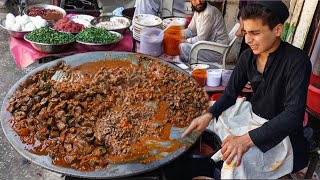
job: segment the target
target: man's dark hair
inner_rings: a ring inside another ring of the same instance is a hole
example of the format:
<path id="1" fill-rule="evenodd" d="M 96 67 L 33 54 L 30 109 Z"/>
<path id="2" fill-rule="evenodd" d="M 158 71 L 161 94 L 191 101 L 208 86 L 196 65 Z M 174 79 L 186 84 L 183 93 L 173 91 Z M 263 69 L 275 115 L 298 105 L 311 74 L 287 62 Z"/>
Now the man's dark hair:
<path id="1" fill-rule="evenodd" d="M 266 7 L 259 4 L 252 4 L 243 8 L 243 9 L 241 12 L 241 17 L 243 20 L 252 19 L 261 19 L 263 24 L 266 25 L 268 25 L 271 30 L 279 24 L 284 22 L 280 22 L 279 18 L 274 15 L 271 10 Z"/>

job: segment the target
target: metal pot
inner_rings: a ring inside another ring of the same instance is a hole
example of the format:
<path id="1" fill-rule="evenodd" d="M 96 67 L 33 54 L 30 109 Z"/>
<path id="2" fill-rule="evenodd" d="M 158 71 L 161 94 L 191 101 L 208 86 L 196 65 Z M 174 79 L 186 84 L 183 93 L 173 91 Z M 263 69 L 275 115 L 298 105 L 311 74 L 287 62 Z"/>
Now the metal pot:
<path id="1" fill-rule="evenodd" d="M 214 153 L 204 155 L 198 154 L 194 154 L 196 150 L 198 153 L 200 148 L 203 143 L 211 147 L 214 152 L 220 149 L 221 143 L 222 143 L 219 137 L 213 132 L 207 129 L 203 132 L 201 136 L 192 148 L 191 148 L 182 156 L 174 161 L 170 164 L 165 167 L 165 174 L 168 179 L 191 179 L 198 176 L 204 176 L 216 178 L 219 176 L 219 172 L 222 166 L 222 162 L 215 163 L 211 158 Z"/>

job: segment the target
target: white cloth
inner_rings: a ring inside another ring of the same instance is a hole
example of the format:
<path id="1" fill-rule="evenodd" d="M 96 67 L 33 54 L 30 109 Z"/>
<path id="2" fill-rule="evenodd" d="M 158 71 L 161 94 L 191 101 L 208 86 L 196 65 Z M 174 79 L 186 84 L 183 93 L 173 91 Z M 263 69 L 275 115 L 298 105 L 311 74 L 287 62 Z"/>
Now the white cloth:
<path id="1" fill-rule="evenodd" d="M 134 16 L 140 14 L 150 14 L 158 16 L 162 18 L 171 16 L 180 17 L 184 17 L 185 15 L 185 1 L 183 0 L 136 0 Z"/>
<path id="2" fill-rule="evenodd" d="M 234 158 L 232 162 L 228 165 L 224 162 L 221 172 L 221 179 L 276 179 L 292 172 L 293 168 L 293 151 L 289 137 L 288 136 L 275 147 L 264 153 L 255 146 L 250 148 L 242 157 L 241 165 L 239 167 L 235 167 L 237 157 Z M 213 121 L 212 130 L 223 140 L 229 135 L 240 136 L 255 128 L 262 126 L 267 120 L 256 115 L 252 110 L 251 103 L 245 100 L 245 98 L 238 98 L 235 105 L 234 105 L 222 113 L 217 121 Z M 211 157 L 216 162 L 221 160 L 221 152 L 220 150 Z"/>

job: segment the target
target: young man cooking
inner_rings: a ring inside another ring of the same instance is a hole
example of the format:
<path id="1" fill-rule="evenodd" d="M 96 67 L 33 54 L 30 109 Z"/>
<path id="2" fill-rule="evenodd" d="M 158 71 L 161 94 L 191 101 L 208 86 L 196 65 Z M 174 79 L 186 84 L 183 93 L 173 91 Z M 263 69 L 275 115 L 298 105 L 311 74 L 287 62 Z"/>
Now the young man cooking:
<path id="1" fill-rule="evenodd" d="M 250 131 L 242 136 L 229 136 L 223 141 L 221 151 L 223 156 L 222 158 L 228 165 L 237 154 L 237 161 L 236 166 L 240 165 L 242 156 L 253 146 L 257 146 L 262 152 L 266 152 L 275 146 L 287 136 L 289 136 L 292 145 L 294 158 L 293 173 L 305 167 L 308 163 L 307 148 L 306 142 L 303 135 L 303 122 L 306 105 L 307 90 L 309 84 L 311 69 L 311 64 L 307 55 L 301 50 L 285 42 L 281 41 L 280 37 L 283 30 L 283 24 L 288 16 L 288 8 L 280 1 L 260 1 L 255 4 L 247 6 L 242 11 L 241 16 L 244 25 L 245 41 L 251 47 L 242 53 L 229 81 L 224 93 L 208 111 L 206 114 L 193 120 L 191 124 L 183 134 L 183 138 L 193 130 L 203 131 L 214 117 L 218 118 L 221 113 L 233 105 L 236 101 L 237 97 L 247 83 L 250 82 L 253 90 L 251 101 L 253 112 L 259 116 L 269 120 L 269 121 L 258 128 Z"/>

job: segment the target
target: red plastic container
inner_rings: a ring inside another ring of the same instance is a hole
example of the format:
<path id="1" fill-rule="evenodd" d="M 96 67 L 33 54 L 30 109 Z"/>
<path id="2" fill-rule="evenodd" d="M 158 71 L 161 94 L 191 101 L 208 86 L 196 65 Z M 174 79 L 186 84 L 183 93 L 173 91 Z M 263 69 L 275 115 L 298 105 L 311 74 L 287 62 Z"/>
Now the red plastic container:
<path id="1" fill-rule="evenodd" d="M 311 72 L 310 83 L 310 84 L 308 88 L 307 105 L 311 110 L 320 115 L 320 81 L 320 77 L 315 75 L 312 73 Z"/>
<path id="2" fill-rule="evenodd" d="M 224 93 L 216 93 L 211 96 L 211 101 L 215 101 Z"/>

